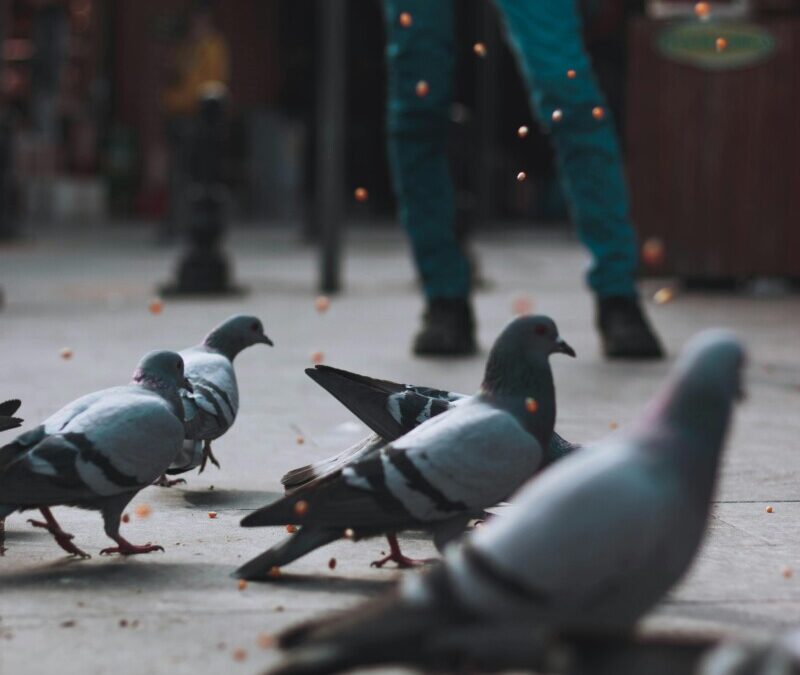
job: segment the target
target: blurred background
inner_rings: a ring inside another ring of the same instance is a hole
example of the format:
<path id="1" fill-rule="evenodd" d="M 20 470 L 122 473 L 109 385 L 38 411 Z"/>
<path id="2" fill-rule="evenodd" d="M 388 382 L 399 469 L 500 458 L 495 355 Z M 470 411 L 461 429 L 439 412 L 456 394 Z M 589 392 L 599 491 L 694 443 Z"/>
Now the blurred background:
<path id="1" fill-rule="evenodd" d="M 384 132 L 385 77 L 383 19 L 376 0 L 228 0 L 216 4 L 172 0 L 3 0 L 0 16 L 0 240 L 31 239 L 48 232 L 61 236 L 84 226 L 150 228 L 154 244 L 180 240 L 199 218 L 186 195 L 198 165 L 209 165 L 205 180 L 225 187 L 217 220 L 206 227 L 285 228 L 309 243 L 321 237 L 335 259 L 340 229 L 347 225 L 392 226 L 394 208 L 386 162 Z M 752 277 L 800 278 L 800 122 L 800 3 L 796 0 L 735 0 L 714 2 L 711 17 L 698 16 L 697 3 L 665 0 L 580 0 L 587 42 L 625 146 L 636 222 L 643 240 L 657 238 L 667 253 L 659 270 L 695 283 L 733 283 Z M 458 69 L 456 101 L 452 108 L 452 160 L 458 187 L 459 227 L 463 233 L 513 228 L 564 227 L 568 217 L 546 137 L 537 131 L 512 57 L 500 36 L 493 6 L 482 0 L 457 1 Z M 191 153 L 202 123 L 203 82 L 187 82 L 205 67 L 207 79 L 222 82 L 220 122 L 199 141 L 206 154 Z M 334 147 L 318 142 L 330 122 L 341 120 L 340 143 Z M 318 169 L 330 150 L 343 171 L 327 176 Z M 726 50 L 714 49 L 715 35 L 726 39 Z M 367 189 L 368 199 L 352 198 L 356 187 Z M 486 45 L 486 57 L 475 56 L 474 43 Z M 516 135 L 520 124 L 532 129 L 525 140 Z M 333 73 L 337 49 L 345 68 Z M 523 184 L 512 179 L 519 170 L 529 175 Z M 336 269 L 326 286 L 335 291 Z"/>

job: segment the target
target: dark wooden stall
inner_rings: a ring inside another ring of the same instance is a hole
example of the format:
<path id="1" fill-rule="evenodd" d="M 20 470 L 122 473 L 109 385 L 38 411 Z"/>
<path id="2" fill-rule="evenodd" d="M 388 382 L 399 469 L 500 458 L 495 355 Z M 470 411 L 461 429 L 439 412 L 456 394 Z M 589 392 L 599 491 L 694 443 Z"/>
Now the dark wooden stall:
<path id="1" fill-rule="evenodd" d="M 627 128 L 627 150 L 634 216 L 641 238 L 658 237 L 665 246 L 664 272 L 699 281 L 743 279 L 754 276 L 800 277 L 800 17 L 785 16 L 727 23 L 638 19 L 631 24 Z M 725 42 L 715 47 L 716 36 L 722 36 Z"/>

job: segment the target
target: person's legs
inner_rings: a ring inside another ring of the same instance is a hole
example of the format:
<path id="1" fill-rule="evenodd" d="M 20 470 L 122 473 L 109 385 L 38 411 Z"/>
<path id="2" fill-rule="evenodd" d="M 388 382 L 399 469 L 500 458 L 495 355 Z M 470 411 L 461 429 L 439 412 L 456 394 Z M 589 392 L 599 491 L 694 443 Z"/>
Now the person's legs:
<path id="1" fill-rule="evenodd" d="M 454 60 L 453 0 L 384 0 L 387 41 L 388 85 L 387 116 L 388 150 L 400 218 L 409 236 L 416 265 L 422 281 L 428 305 L 422 332 L 417 337 L 414 350 L 422 354 L 470 353 L 474 350 L 472 319 L 468 301 L 469 289 L 469 265 L 458 244 L 454 229 L 455 208 L 454 193 L 447 153 Z M 401 13 L 410 14 L 410 26 L 401 20 Z M 427 92 L 419 92 L 419 82 L 427 83 Z"/>
<path id="2" fill-rule="evenodd" d="M 587 277 L 588 284 L 598 296 L 599 325 L 608 356 L 661 356 L 661 348 L 639 309 L 635 280 L 637 261 L 636 240 L 629 216 L 629 203 L 619 148 L 611 117 L 597 84 L 582 40 L 580 20 L 575 0 L 495 0 L 505 23 L 507 34 L 530 92 L 534 109 L 543 127 L 550 133 L 555 146 L 563 185 L 580 238 L 592 253 L 593 263 Z M 558 122 L 552 115 L 558 110 Z"/>

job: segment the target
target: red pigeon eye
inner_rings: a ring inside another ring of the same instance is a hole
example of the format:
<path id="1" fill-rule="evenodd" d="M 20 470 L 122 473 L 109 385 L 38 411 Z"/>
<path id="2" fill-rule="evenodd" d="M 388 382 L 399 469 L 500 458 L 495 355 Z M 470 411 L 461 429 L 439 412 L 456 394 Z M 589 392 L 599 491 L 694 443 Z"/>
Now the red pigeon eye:
<path id="1" fill-rule="evenodd" d="M 535 333 L 538 335 L 546 335 L 548 331 L 547 326 L 543 325 L 537 325 L 535 328 Z"/>
<path id="2" fill-rule="evenodd" d="M 258 323 L 253 323 L 251 326 L 251 330 L 256 331 L 260 330 L 259 329 L 259 327 Z"/>

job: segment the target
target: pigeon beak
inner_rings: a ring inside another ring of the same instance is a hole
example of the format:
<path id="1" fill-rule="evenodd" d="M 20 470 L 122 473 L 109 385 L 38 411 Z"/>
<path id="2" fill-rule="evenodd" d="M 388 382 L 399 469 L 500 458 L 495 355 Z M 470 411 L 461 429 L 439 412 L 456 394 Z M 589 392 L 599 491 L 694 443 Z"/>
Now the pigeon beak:
<path id="1" fill-rule="evenodd" d="M 574 358 L 576 354 L 573 348 L 560 337 L 556 339 L 556 347 L 555 351 L 561 353 L 565 354 Z"/>
<path id="2" fill-rule="evenodd" d="M 191 393 L 195 392 L 194 391 L 193 387 L 190 381 L 186 378 L 185 377 L 182 383 L 182 388 L 186 390 Z"/>
<path id="3" fill-rule="evenodd" d="M 262 334 L 258 340 L 259 343 L 261 343 L 265 344 L 269 346 L 274 346 L 274 345 L 271 339 L 264 334 L 262 332 Z"/>

